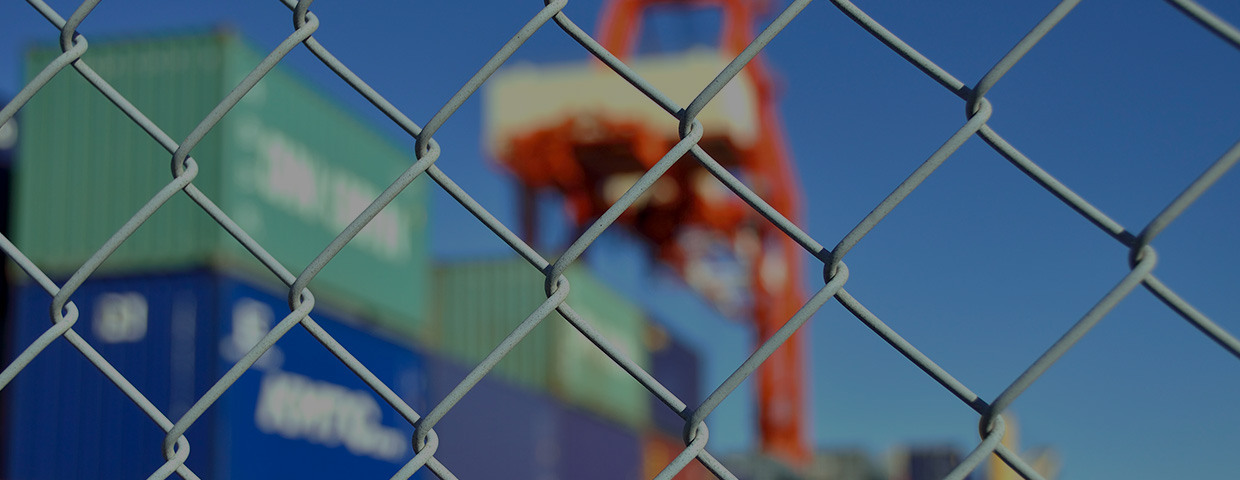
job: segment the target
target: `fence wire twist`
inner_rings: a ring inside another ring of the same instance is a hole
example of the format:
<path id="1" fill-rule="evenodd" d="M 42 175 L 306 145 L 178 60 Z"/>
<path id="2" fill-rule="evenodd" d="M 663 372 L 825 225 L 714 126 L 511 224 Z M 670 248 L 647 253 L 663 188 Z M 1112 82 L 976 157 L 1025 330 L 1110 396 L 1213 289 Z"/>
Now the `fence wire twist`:
<path id="1" fill-rule="evenodd" d="M 1136 287 L 1141 286 L 1222 347 L 1240 359 L 1240 342 L 1152 274 L 1158 258 L 1151 242 L 1240 159 L 1240 142 L 1227 151 L 1135 235 L 1043 170 L 986 124 L 994 110 L 984 95 L 1080 2 L 1063 0 L 971 87 L 944 70 L 847 0 L 830 0 L 844 15 L 966 103 L 966 122 L 830 250 L 780 214 L 697 145 L 704 131 L 696 116 L 716 94 L 811 2 L 796 0 L 784 10 L 687 106 L 682 108 L 643 79 L 580 28 L 563 12 L 568 0 L 550 0 L 421 127 L 350 70 L 312 36 L 320 22 L 309 10 L 312 0 L 281 0 L 293 13 L 294 31 L 261 61 L 180 143 L 170 137 L 81 59 L 90 44 L 76 30 L 100 1 L 86 0 L 66 19 L 40 0 L 28 2 L 58 30 L 62 54 L 40 71 L 0 112 L 0 125 L 8 120 L 51 80 L 69 65 L 172 155 L 172 179 L 122 226 L 62 285 L 57 285 L 6 238 L 0 236 L 0 248 L 53 297 L 50 327 L 0 373 L 1 389 L 50 344 L 63 336 L 168 434 L 162 447 L 166 462 L 148 478 L 163 479 L 175 473 L 186 479 L 198 478 L 185 464 L 191 448 L 183 433 L 278 340 L 294 326 L 301 325 L 416 428 L 412 443 L 416 454 L 391 478 L 404 480 L 424 466 L 443 479 L 457 478 L 433 456 L 440 444 L 433 428 L 516 344 L 554 310 L 685 421 L 685 449 L 655 478 L 668 480 L 695 459 L 721 479 L 736 478 L 705 449 L 710 436 L 705 422 L 714 409 L 827 301 L 834 298 L 866 326 L 978 414 L 980 442 L 946 478 L 961 480 L 994 453 L 1026 479 L 1042 477 L 1000 441 L 1004 432 L 1003 411 Z M 1131 270 L 997 397 L 987 402 L 909 343 L 843 288 L 850 274 L 843 257 L 966 141 L 976 135 L 1027 176 L 1125 247 Z M 607 340 L 565 301 L 572 285 L 561 274 L 668 169 L 688 153 L 744 201 L 823 264 L 824 285 L 698 406 L 687 405 Z M 679 122 L 679 141 L 557 259 L 545 259 L 482 206 L 434 164 L 442 152 L 432 136 L 530 36 L 550 21 Z M 314 297 L 308 287 L 325 265 L 414 179 L 424 173 L 545 276 L 547 300 L 532 312 L 441 401 L 422 417 L 313 320 Z M 330 69 L 416 140 L 417 161 L 398 177 L 302 271 L 295 274 L 278 262 L 193 184 L 201 166 L 189 153 L 214 126 L 298 44 L 303 45 Z M 115 250 L 172 197 L 183 192 L 288 287 L 290 312 L 177 420 L 169 419 L 72 328 L 79 317 L 71 296 Z M 1240 49 L 1240 30 L 1190 0 L 1168 0 L 1174 7 L 1234 47 Z"/>

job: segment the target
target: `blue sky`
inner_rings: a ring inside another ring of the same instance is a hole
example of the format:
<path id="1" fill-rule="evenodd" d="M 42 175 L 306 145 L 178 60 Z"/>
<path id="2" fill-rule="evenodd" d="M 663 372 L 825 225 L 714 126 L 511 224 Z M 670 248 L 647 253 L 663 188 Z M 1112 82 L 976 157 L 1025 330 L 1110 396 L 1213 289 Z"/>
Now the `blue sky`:
<path id="1" fill-rule="evenodd" d="M 878 316 L 983 398 L 991 400 L 1127 273 L 1127 250 L 1035 184 L 975 137 L 954 155 L 850 253 L 848 290 Z M 1240 137 L 1240 53 L 1161 1 L 1098 0 L 1081 4 L 987 95 L 995 109 L 989 125 L 1035 162 L 1135 233 Z M 1063 478 L 1217 478 L 1235 475 L 1230 453 L 1240 442 L 1240 363 L 1143 290 L 1135 291 L 1013 405 L 1025 446 L 1054 445 L 1065 463 Z M 826 1 L 813 2 L 766 50 L 782 86 L 781 109 L 806 204 L 803 227 L 822 244 L 833 245 L 965 122 L 963 102 L 882 45 Z M 541 6 L 541 2 L 459 2 L 438 0 L 362 7 L 350 2 L 320 2 L 313 7 L 323 23 L 315 37 L 417 122 L 423 123 Z M 821 446 L 862 446 L 878 453 L 897 443 L 950 443 L 967 450 L 977 443 L 976 415 L 834 303 L 828 303 L 811 322 L 814 441 Z M 1240 175 L 1232 171 L 1157 239 L 1159 278 L 1226 329 L 1240 333 L 1240 250 Z M 868 14 L 965 83 L 974 85 L 1056 2 L 961 2 L 857 2 Z M 748 327 L 721 319 L 665 274 L 647 282 L 640 249 L 622 235 L 609 232 L 587 255 L 603 276 L 689 337 L 709 361 L 708 380 L 718 383 L 741 362 L 751 347 Z M 230 25 L 261 47 L 272 48 L 291 30 L 291 15 L 279 2 L 222 2 L 103 3 L 79 30 L 92 38 Z M 481 152 L 479 98 L 470 99 L 435 137 L 444 150 L 438 165 L 502 220 L 515 227 L 512 184 Z M 494 256 L 507 248 L 447 196 L 439 193 L 434 203 L 432 243 L 439 258 Z M 0 3 L 0 91 L 10 95 L 21 87 L 20 54 L 29 43 L 54 41 L 58 33 L 23 3 Z M 711 450 L 725 453 L 754 445 L 747 413 L 753 405 L 743 389 L 712 416 Z M 302 48 L 284 63 L 376 123 L 382 116 Z M 532 37 L 512 61 L 581 61 L 588 54 L 552 24 Z M 578 0 L 564 12 L 592 32 L 598 5 Z M 694 42 L 672 29 L 679 21 L 665 20 L 655 50 Z M 1240 23 L 1240 3 L 1216 0 L 1201 2 L 1233 24 Z M 821 271 L 807 254 L 806 288 L 822 287 Z M 51 3 L 66 17 L 74 5 Z"/>

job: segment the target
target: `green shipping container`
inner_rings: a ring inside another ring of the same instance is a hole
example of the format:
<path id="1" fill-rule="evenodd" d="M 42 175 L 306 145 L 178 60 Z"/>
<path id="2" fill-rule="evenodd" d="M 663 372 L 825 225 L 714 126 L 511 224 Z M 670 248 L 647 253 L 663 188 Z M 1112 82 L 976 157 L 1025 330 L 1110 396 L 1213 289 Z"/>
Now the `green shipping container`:
<path id="1" fill-rule="evenodd" d="M 278 68 L 266 76 L 190 153 L 201 169 L 193 183 L 287 268 L 298 273 L 359 213 L 413 162 L 411 139 L 402 147 L 381 135 L 287 71 Z M 64 277 L 73 272 L 170 179 L 170 155 L 70 67 L 61 72 L 23 108 L 23 147 L 16 166 L 14 239 L 17 246 L 50 275 Z M 83 59 L 176 141 L 180 141 L 261 61 L 262 55 L 231 33 L 217 33 L 93 43 Z M 309 285 L 320 300 L 363 311 L 400 335 L 416 335 L 428 311 L 427 180 L 419 178 L 363 230 Z M 259 279 L 277 280 L 254 257 L 183 193 L 172 198 L 104 263 L 99 271 L 114 274 L 172 271 L 202 265 L 254 272 Z M 26 57 L 26 77 L 31 78 L 61 52 L 49 46 L 31 50 Z"/>
<path id="2" fill-rule="evenodd" d="M 557 313 L 553 312 L 498 364 L 492 374 L 540 390 L 549 390 L 567 403 L 581 407 L 635 429 L 647 428 L 650 420 L 649 393 L 644 387 L 590 342 Z M 476 365 L 546 299 L 543 275 L 522 259 L 499 261 L 460 262 L 442 265 L 435 268 L 435 306 L 430 336 L 445 355 Z M 642 310 L 607 287 L 583 268 L 573 267 L 565 273 L 572 287 L 566 302 L 610 342 L 645 369 L 649 369 L 649 355 L 645 338 L 647 320 Z"/>

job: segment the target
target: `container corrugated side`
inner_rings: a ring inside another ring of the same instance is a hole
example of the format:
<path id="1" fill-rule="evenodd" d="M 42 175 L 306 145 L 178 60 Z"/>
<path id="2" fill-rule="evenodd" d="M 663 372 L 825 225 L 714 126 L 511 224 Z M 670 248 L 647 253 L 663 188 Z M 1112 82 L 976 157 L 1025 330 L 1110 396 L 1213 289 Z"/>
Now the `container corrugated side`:
<path id="1" fill-rule="evenodd" d="M 286 71 L 276 67 L 190 152 L 201 168 L 193 183 L 291 271 L 300 272 L 338 233 L 414 161 L 412 156 Z M 170 155 L 70 68 L 60 74 L 23 109 L 25 133 L 17 177 L 16 245 L 53 276 L 70 274 L 170 180 Z M 84 58 L 122 94 L 176 141 L 181 141 L 262 58 L 230 33 L 213 34 L 93 43 Z M 367 318 L 407 337 L 417 334 L 428 313 L 427 180 L 419 178 L 373 221 L 310 284 L 323 299 L 367 314 Z M 104 263 L 100 273 L 151 273 L 207 265 L 241 268 L 271 278 L 270 273 L 188 197 L 178 193 Z M 38 48 L 26 56 L 27 77 L 34 75 L 60 52 L 56 48 Z"/>
<path id="2" fill-rule="evenodd" d="M 438 301 L 431 340 L 448 356 L 469 365 L 477 364 L 546 299 L 542 274 L 522 260 L 464 262 L 441 265 L 435 269 L 435 297 Z M 636 429 L 645 427 L 649 423 L 650 407 L 647 390 L 592 344 L 557 313 L 552 313 L 506 356 L 495 368 L 494 373 L 517 383 L 552 392 L 568 403 L 584 407 Z M 641 310 L 612 291 L 585 269 L 575 267 L 566 272 L 571 284 L 568 303 L 618 349 L 644 368 L 649 368 L 649 357 L 644 338 L 646 322 Z"/>
<path id="3" fill-rule="evenodd" d="M 550 480 L 570 477 L 555 477 L 556 463 L 562 447 L 555 428 L 558 406 L 554 405 L 550 397 L 532 392 L 488 375 L 472 388 L 434 427 L 440 441 L 435 457 L 461 479 L 527 479 Z M 468 374 L 470 368 L 453 360 L 433 356 L 428 358 L 431 382 L 429 402 L 438 403 Z"/>
<path id="4" fill-rule="evenodd" d="M 10 400 L 6 448 L 9 460 L 5 479 L 145 478 L 165 462 L 161 451 L 165 433 L 75 348 L 60 337 L 23 369 L 5 390 Z M 174 421 L 216 380 L 210 365 L 196 360 L 213 353 L 214 290 L 210 277 L 200 272 L 182 274 L 124 278 L 101 278 L 89 280 L 71 297 L 81 314 L 73 330 L 85 339 L 155 405 Z M 35 285 L 27 284 L 17 290 L 13 321 L 17 330 L 9 351 L 19 353 L 52 325 L 49 316 L 51 296 Z M 210 430 L 216 411 L 210 409 L 187 433 L 192 453 L 186 463 L 203 478 L 212 478 Z"/>
<path id="5" fill-rule="evenodd" d="M 640 438 L 632 431 L 589 413 L 572 409 L 559 409 L 556 424 L 560 448 L 557 465 L 557 478 L 564 479 L 621 480 L 635 480 L 643 478 L 642 447 Z"/>
<path id="6" fill-rule="evenodd" d="M 22 146 L 15 171 L 15 243 L 36 264 L 53 276 L 66 275 L 76 269 L 171 179 L 171 155 L 69 66 L 55 77 L 22 110 Z M 83 57 L 102 77 L 176 141 L 183 140 L 222 97 L 220 40 L 215 36 L 193 36 L 150 41 L 94 42 Z M 218 226 L 184 195 L 176 195 L 104 263 L 99 272 L 170 271 L 201 262 L 218 240 Z M 220 175 L 220 131 L 211 131 L 191 153 L 202 167 L 193 184 L 210 196 L 218 198 Z M 58 48 L 32 49 L 26 56 L 25 69 L 28 80 L 61 53 Z"/>
<path id="7" fill-rule="evenodd" d="M 219 480 L 239 480 L 281 478 L 388 478 L 414 456 L 410 441 L 414 430 L 412 425 L 300 325 L 289 331 L 219 399 L 218 412 L 216 461 Z M 422 412 L 429 384 L 422 354 L 393 343 L 360 328 L 358 320 L 335 316 L 328 307 L 315 307 L 310 316 L 329 334 L 414 409 Z M 217 367 L 222 371 L 232 366 L 267 331 L 290 312 L 280 292 L 269 292 L 235 279 L 223 279 L 220 284 L 221 300 Z"/>
<path id="8" fill-rule="evenodd" d="M 534 267 L 519 261 L 465 262 L 442 265 L 435 268 L 435 297 L 437 301 L 433 340 L 436 347 L 448 357 L 469 365 L 478 363 L 497 346 L 522 321 L 546 299 L 542 289 L 542 277 Z M 491 374 L 530 388 L 544 391 L 548 388 L 551 360 L 551 331 L 556 317 L 549 316 L 499 362 Z"/>
<path id="9" fill-rule="evenodd" d="M 411 138 L 401 147 L 285 69 L 274 69 L 231 111 L 219 127 L 224 136 L 221 167 L 228 172 L 221 185 L 222 206 L 257 241 L 292 271 L 300 272 L 384 190 L 414 163 Z M 429 310 L 428 180 L 423 175 L 412 183 L 373 219 L 321 272 L 310 285 L 324 299 L 345 307 L 362 309 L 369 319 L 405 336 L 417 336 Z M 239 83 L 263 57 L 236 37 L 226 37 L 224 41 L 224 83 L 229 86 Z M 267 273 L 237 242 L 222 236 L 223 251 L 243 265 Z"/>
<path id="10" fill-rule="evenodd" d="M 570 324 L 557 315 L 554 333 L 554 374 L 551 378 L 551 389 L 572 404 L 579 405 L 635 429 L 647 428 L 650 415 L 649 391 Z M 606 286 L 597 278 L 584 269 L 576 269 L 565 274 L 572 284 L 567 303 L 617 349 L 644 369 L 651 368 L 645 340 L 647 322 L 642 310 Z"/>

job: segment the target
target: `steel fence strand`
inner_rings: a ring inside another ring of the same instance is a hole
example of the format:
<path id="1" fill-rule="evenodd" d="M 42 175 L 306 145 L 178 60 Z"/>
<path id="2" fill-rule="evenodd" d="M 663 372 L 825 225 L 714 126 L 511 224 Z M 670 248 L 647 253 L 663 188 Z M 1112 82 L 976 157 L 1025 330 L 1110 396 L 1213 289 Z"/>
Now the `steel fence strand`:
<path id="1" fill-rule="evenodd" d="M 982 128 L 992 113 L 989 102 L 982 98 L 981 108 L 956 132 L 902 182 L 831 250 L 831 257 L 828 269 L 834 268 L 852 248 L 898 205 L 907 197 L 972 136 Z"/>
<path id="2" fill-rule="evenodd" d="M 1240 160 L 1240 142 L 1237 142 L 1209 167 L 1148 224 L 1137 236 L 1135 241 L 1131 248 L 1134 254 L 1147 245 L 1173 221 L 1180 215 Z"/>
<path id="3" fill-rule="evenodd" d="M 421 131 L 421 127 L 416 124 L 338 59 L 324 46 L 311 35 L 301 43 L 326 66 L 390 119 L 412 136 L 418 135 Z M 300 28 L 308 18 L 315 15 L 311 12 L 306 11 L 303 15 L 297 13 L 297 8 L 300 4 L 295 0 L 279 0 L 287 7 L 294 12 L 294 29 Z"/>
<path id="4" fill-rule="evenodd" d="M 551 279 L 563 274 L 570 264 L 577 259 L 602 232 L 608 227 L 674 164 L 684 156 L 701 138 L 704 130 L 700 123 L 695 121 L 688 135 L 683 138 L 657 162 L 648 170 L 588 228 L 576 239 L 554 263 L 552 269 L 547 275 L 549 285 Z"/>
<path id="5" fill-rule="evenodd" d="M 1121 225 L 1051 175 L 1019 151 L 988 126 L 983 126 L 978 133 L 980 137 L 1014 166 L 1072 209 L 1125 246 L 1131 245 L 1136 238 Z"/>
<path id="6" fill-rule="evenodd" d="M 71 49 L 65 51 L 46 66 L 11 99 L 0 111 L 0 125 L 4 125 L 40 90 L 56 75 L 71 63 L 78 60 L 89 47 L 84 37 L 78 37 Z"/>
<path id="7" fill-rule="evenodd" d="M 221 119 L 265 76 L 276 66 L 281 59 L 300 43 L 310 36 L 318 27 L 318 22 L 313 21 L 296 30 L 263 59 L 260 63 L 209 112 L 181 143 L 173 154 L 172 161 L 173 174 L 178 174 L 183 167 L 183 163 L 190 152 Z"/>
<path id="8" fill-rule="evenodd" d="M 671 408 L 676 411 L 678 415 L 687 420 L 685 430 L 690 431 L 689 425 L 694 425 L 693 431 L 704 433 L 708 431 L 704 421 L 692 423 L 694 415 L 687 410 L 687 406 L 674 395 L 656 379 L 643 369 L 630 358 L 618 350 L 609 342 L 587 321 L 574 311 L 567 302 L 562 302 L 556 309 L 563 317 L 569 323 L 615 363 L 644 387 Z M 709 458 L 709 453 L 703 449 L 692 451 L 689 459 L 700 456 Z M 692 443 L 688 435 L 685 439 L 687 446 Z M 702 445 L 706 444 L 704 439 Z"/>
<path id="9" fill-rule="evenodd" d="M 984 433 L 982 442 L 976 447 L 958 464 L 951 470 L 944 480 L 963 480 L 998 448 L 1006 429 L 1004 419 L 998 415 L 988 431 Z"/>
<path id="10" fill-rule="evenodd" d="M 971 116 L 980 107 L 978 104 L 989 90 L 1047 34 L 1078 4 L 1081 0 L 1063 0 L 1049 13 L 985 74 L 978 82 L 972 91 L 966 107 L 966 116 Z"/>
<path id="11" fill-rule="evenodd" d="M 59 316 L 61 310 L 68 301 L 69 297 L 76 291 L 89 276 L 95 272 L 104 261 L 164 204 L 192 181 L 198 172 L 196 163 L 191 162 L 189 167 L 179 176 L 165 186 L 151 199 L 145 204 L 93 254 L 88 258 L 60 288 L 53 298 L 52 307 L 52 316 Z"/>
<path id="12" fill-rule="evenodd" d="M 303 293 L 305 298 L 296 310 L 289 313 L 266 334 L 239 360 L 198 399 L 176 423 L 164 443 L 164 454 L 171 457 L 174 440 L 186 431 L 221 395 L 286 333 L 310 313 L 314 305 L 314 296 L 306 289 Z"/>
<path id="13" fill-rule="evenodd" d="M 307 287 L 309 283 L 353 238 L 409 185 L 439 158 L 439 150 L 435 144 L 430 149 L 408 168 L 359 214 L 355 217 L 345 229 L 341 232 L 314 258 L 293 283 L 288 296 L 290 307 L 295 308 L 294 304 L 299 292 Z"/>
<path id="14" fill-rule="evenodd" d="M 527 335 L 564 301 L 571 289 L 571 285 L 566 278 L 562 277 L 557 282 L 557 289 L 530 314 L 480 362 L 417 424 L 413 438 L 415 450 L 420 451 L 433 428 L 447 413 Z"/>
<path id="15" fill-rule="evenodd" d="M 348 368 L 362 381 L 378 395 L 411 425 L 416 426 L 421 416 L 403 399 L 336 340 L 320 325 L 308 315 L 299 322 L 303 328 L 309 333 L 334 356 Z M 432 471 L 446 472 L 446 468 L 433 457 L 427 460 Z M 432 430 L 429 435 L 436 435 Z"/>
<path id="16" fill-rule="evenodd" d="M 510 247 L 529 263 L 541 271 L 545 270 L 551 264 L 488 211 L 434 164 L 428 170 L 428 175 L 446 192 Z"/>
<path id="17" fill-rule="evenodd" d="M 1157 263 L 1157 255 L 1152 248 L 1146 247 L 1137 265 L 1113 288 L 1059 339 L 1048 349 L 992 402 L 988 411 L 984 414 L 979 428 L 984 429 L 1035 381 L 1053 365 L 1108 313 L 1134 289 L 1143 282 Z"/>
<path id="18" fill-rule="evenodd" d="M 1233 46 L 1240 49 L 1240 30 L 1204 7 L 1191 0 L 1168 0 L 1172 5 L 1201 25 Z"/>
<path id="19" fill-rule="evenodd" d="M 845 289 L 841 288 L 834 298 L 855 317 L 908 360 L 980 415 L 984 415 L 991 406 L 970 389 L 896 332 L 873 313 Z M 1013 452 L 1000 445 L 996 452 L 1000 458 L 1028 479 L 1041 479 L 1036 475 L 1029 475 L 1033 471 L 1026 462 Z"/>
<path id="20" fill-rule="evenodd" d="M 828 254 L 823 246 L 758 195 L 713 158 L 698 145 L 691 148 L 691 154 L 704 168 L 757 212 L 808 252 L 825 263 L 830 261 Z"/>
<path id="21" fill-rule="evenodd" d="M 292 328 L 299 325 L 412 427 L 412 458 L 404 459 L 391 479 L 408 479 L 424 468 L 439 478 L 456 480 L 455 474 L 436 457 L 441 439 L 435 428 L 521 343 L 554 312 L 590 343 L 591 354 L 600 353 L 682 419 L 681 435 L 684 446 L 654 478 L 670 480 L 695 461 L 719 479 L 738 478 L 706 448 L 712 438 L 705 419 L 832 298 L 877 336 L 978 415 L 978 443 L 947 475 L 945 480 L 963 480 L 994 455 L 1026 480 L 1045 480 L 1016 451 L 1000 442 L 1010 427 L 1003 415 L 1027 390 L 1139 285 L 1230 354 L 1240 359 L 1240 341 L 1153 274 L 1159 258 L 1152 242 L 1240 162 L 1240 141 L 1233 145 L 1166 204 L 1136 235 L 1045 170 L 987 125 L 995 112 L 987 93 L 1080 4 L 1080 0 L 1061 0 L 972 85 L 963 83 L 848 0 L 830 0 L 841 13 L 914 67 L 964 101 L 967 120 L 925 159 L 829 250 L 760 195 L 698 144 L 706 133 L 697 115 L 807 7 L 810 0 L 793 0 L 732 57 L 683 108 L 569 19 L 566 0 L 543 0 L 543 5 L 452 94 L 424 125 L 418 125 L 314 37 L 323 20 L 309 10 L 314 0 L 279 0 L 292 13 L 292 31 L 217 102 L 178 143 L 93 68 L 84 57 L 90 46 L 78 29 L 97 7 L 100 0 L 83 0 L 66 19 L 42 0 L 27 2 L 56 28 L 60 53 L 40 68 L 0 111 L 0 125 L 11 119 L 69 66 L 171 156 L 171 177 L 129 215 L 85 261 L 59 286 L 10 239 L 0 234 L 0 250 L 50 296 L 50 326 L 36 328 L 37 337 L 0 371 L 0 391 L 37 358 L 62 337 L 164 432 L 160 450 L 165 460 L 148 478 L 200 478 L 186 465 L 192 450 L 185 433 Z M 845 289 L 850 274 L 843 258 L 974 135 L 1057 200 L 1124 246 L 1130 270 L 989 403 L 889 326 Z M 793 241 L 823 263 L 823 286 L 768 338 L 757 340 L 754 350 L 696 406 L 688 405 L 635 359 L 602 334 L 595 321 L 583 316 L 568 299 L 572 286 L 563 274 L 680 160 L 688 155 L 747 205 L 754 222 L 768 221 L 783 234 L 779 244 L 789 252 Z M 677 122 L 677 141 L 645 172 L 552 260 L 543 257 L 440 168 L 444 151 L 433 136 L 536 33 L 551 20 L 582 49 Z M 426 176 L 543 276 L 545 299 L 531 312 L 512 312 L 512 330 L 428 411 L 421 415 L 344 345 L 312 316 L 316 303 L 310 285 L 364 229 L 420 176 Z M 190 153 L 298 44 L 413 139 L 414 161 L 389 182 L 341 231 L 331 230 L 332 238 L 299 273 L 291 271 L 245 230 L 210 196 L 194 184 L 206 159 L 195 159 Z M 181 191 L 248 253 L 287 286 L 289 312 L 222 375 L 174 423 L 83 336 L 75 295 L 120 247 Z M 1232 47 L 1240 48 L 1240 29 L 1192 0 L 1166 0 L 1173 7 Z M 414 53 L 434 46 L 424 43 L 409 48 Z"/>
<path id="22" fill-rule="evenodd" d="M 485 81 L 524 44 L 527 39 L 566 5 L 568 0 L 555 0 L 546 3 L 545 7 L 529 21 L 484 64 L 448 101 L 445 105 L 434 114 L 417 137 L 415 152 L 420 158 L 429 148 L 429 141 L 434 134 Z"/>
<path id="23" fill-rule="evenodd" d="M 1212 321 L 1204 314 L 1199 311 L 1164 284 L 1152 273 L 1145 280 L 1144 285 L 1157 298 L 1199 330 L 1235 356 L 1240 360 L 1240 340 Z"/>
<path id="24" fill-rule="evenodd" d="M 663 469 L 656 475 L 655 480 L 671 480 L 697 457 L 705 452 L 704 448 L 709 439 L 709 432 L 704 423 L 695 430 L 694 439 Z M 706 464 L 707 469 L 717 477 L 726 480 L 736 480 L 735 476 L 723 466 Z"/>
<path id="25" fill-rule="evenodd" d="M 910 63 L 962 99 L 967 101 L 972 92 L 966 85 L 902 40 L 848 0 L 831 0 L 836 7 L 863 29 Z"/>
<path id="26" fill-rule="evenodd" d="M 834 297 L 844 308 L 903 356 L 964 403 L 980 414 L 984 414 L 989 407 L 988 403 L 923 353 L 880 319 L 845 289 L 841 288 Z"/>
<path id="27" fill-rule="evenodd" d="M 680 118 L 680 127 L 681 137 L 685 136 L 701 111 L 723 88 L 730 81 L 790 22 L 807 6 L 810 0 L 796 0 L 782 11 L 760 34 L 736 56 L 689 104 Z"/>
<path id="28" fill-rule="evenodd" d="M 575 41 L 626 81 L 635 87 L 649 99 L 670 115 L 676 117 L 681 110 L 680 105 L 657 89 L 611 53 L 579 27 L 564 13 L 560 12 L 554 18 L 557 24 Z"/>
<path id="29" fill-rule="evenodd" d="M 98 4 L 100 0 L 86 0 L 73 12 L 60 29 L 60 36 L 59 40 L 62 51 L 67 51 L 73 47 L 73 39 L 77 34 L 77 29 L 85 19 Z"/>
<path id="30" fill-rule="evenodd" d="M 842 288 L 849 276 L 848 268 L 841 263 L 828 283 L 817 292 L 782 326 L 769 338 L 764 340 L 755 351 L 696 408 L 686 424 L 684 434 L 686 442 L 691 441 L 693 432 L 690 427 L 703 422 L 725 398 L 731 394 L 746 379 L 781 345 L 829 300 L 835 296 Z"/>

